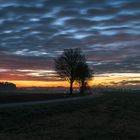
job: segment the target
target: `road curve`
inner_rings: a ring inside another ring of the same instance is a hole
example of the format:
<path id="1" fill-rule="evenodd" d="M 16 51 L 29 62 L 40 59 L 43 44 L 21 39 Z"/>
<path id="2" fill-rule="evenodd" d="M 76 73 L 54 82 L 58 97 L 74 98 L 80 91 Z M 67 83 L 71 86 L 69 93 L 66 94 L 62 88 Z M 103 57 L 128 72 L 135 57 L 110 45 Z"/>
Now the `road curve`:
<path id="1" fill-rule="evenodd" d="M 83 99 L 93 98 L 101 96 L 101 94 L 91 94 L 89 95 L 77 97 L 73 97 L 62 99 L 55 99 L 43 101 L 34 101 L 26 102 L 14 103 L 10 103 L 0 104 L 0 108 L 4 108 L 19 107 L 25 106 L 36 105 L 46 104 L 53 103 L 57 103 L 67 101 L 71 101 Z"/>

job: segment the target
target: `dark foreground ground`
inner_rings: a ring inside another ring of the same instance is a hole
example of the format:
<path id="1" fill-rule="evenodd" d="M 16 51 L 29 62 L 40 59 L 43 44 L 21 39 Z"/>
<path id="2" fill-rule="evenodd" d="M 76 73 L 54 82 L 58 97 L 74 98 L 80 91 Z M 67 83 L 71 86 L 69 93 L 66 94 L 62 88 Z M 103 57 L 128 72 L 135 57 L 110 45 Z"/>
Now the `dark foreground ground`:
<path id="1" fill-rule="evenodd" d="M 96 98 L 76 100 L 76 101 L 63 102 L 59 103 L 44 105 L 40 105 L 25 107 L 10 108 L 0 109 L 0 140 L 61 140 L 130 140 L 140 139 L 140 93 L 136 93 L 130 92 L 132 93 L 124 93 L 106 94 L 102 96 Z"/>
<path id="2" fill-rule="evenodd" d="M 5 93 L 1 92 L 3 93 L 0 93 L 0 104 L 11 103 L 19 103 L 23 102 L 38 101 L 43 101 L 57 99 L 67 98 L 72 97 L 77 97 L 82 95 L 80 94 L 72 94 L 74 95 L 59 93 L 54 94 L 44 93 L 16 93 L 12 92 L 14 93 L 9 92 Z"/>

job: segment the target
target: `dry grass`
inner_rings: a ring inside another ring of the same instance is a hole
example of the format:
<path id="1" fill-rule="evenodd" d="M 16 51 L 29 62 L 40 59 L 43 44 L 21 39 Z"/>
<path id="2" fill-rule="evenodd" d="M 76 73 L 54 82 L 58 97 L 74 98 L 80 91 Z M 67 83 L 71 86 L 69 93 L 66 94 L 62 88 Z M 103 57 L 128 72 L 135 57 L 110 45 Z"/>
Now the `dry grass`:
<path id="1" fill-rule="evenodd" d="M 59 99 L 73 97 L 81 96 L 81 94 L 72 94 L 74 95 L 59 93 L 54 94 L 44 93 L 16 93 L 12 92 L 14 93 L 6 92 L 8 93 L 0 93 L 0 104 L 7 103 L 13 103 L 22 102 L 37 101 L 41 101 L 55 99 Z"/>
<path id="2" fill-rule="evenodd" d="M 27 139 L 34 140 L 66 140 L 64 139 L 71 140 L 126 140 L 131 139 L 129 140 L 139 139 L 140 135 L 140 94 L 136 93 L 130 93 L 132 94 L 127 93 L 127 94 L 107 94 L 101 97 L 88 99 L 84 99 L 77 101 L 66 102 L 46 105 L 23 107 L 4 109 L 0 110 L 0 140 L 29 140 Z"/>

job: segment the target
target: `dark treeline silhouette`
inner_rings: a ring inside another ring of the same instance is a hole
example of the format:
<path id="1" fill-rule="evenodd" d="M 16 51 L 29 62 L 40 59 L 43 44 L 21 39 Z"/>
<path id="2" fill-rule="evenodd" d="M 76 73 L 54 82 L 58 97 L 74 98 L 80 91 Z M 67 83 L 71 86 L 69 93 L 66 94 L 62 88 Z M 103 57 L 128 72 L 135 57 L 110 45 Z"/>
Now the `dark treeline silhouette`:
<path id="1" fill-rule="evenodd" d="M 16 90 L 16 85 L 14 83 L 8 82 L 0 82 L 0 91 L 11 90 Z"/>

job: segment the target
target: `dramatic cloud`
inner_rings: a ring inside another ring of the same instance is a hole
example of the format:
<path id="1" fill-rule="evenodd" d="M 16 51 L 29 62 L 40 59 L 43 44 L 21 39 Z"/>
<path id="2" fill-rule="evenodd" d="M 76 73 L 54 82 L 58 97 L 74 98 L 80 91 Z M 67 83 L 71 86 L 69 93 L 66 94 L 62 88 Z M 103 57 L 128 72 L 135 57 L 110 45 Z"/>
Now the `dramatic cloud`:
<path id="1" fill-rule="evenodd" d="M 111 73 L 139 73 L 140 67 L 140 17 L 140 0 L 103 0 L 100 2 L 97 0 L 71 0 L 67 1 L 61 0 L 1 0 L 0 3 L 0 80 L 7 80 L 11 79 L 18 80 L 48 80 L 53 81 L 56 76 L 54 73 L 54 66 L 53 62 L 54 58 L 62 53 L 63 49 L 70 48 L 81 48 L 87 57 L 90 67 L 93 68 L 96 74 Z M 48 74 L 47 71 L 53 72 Z"/>

